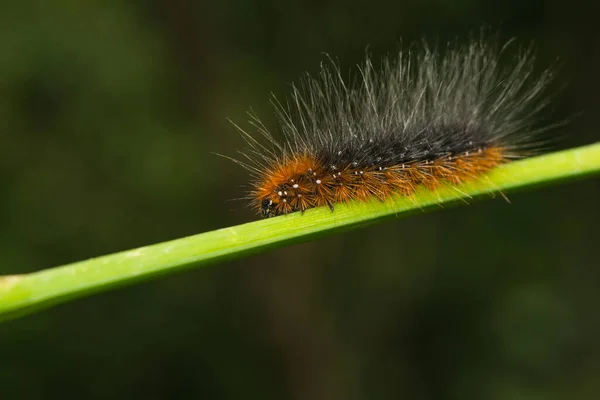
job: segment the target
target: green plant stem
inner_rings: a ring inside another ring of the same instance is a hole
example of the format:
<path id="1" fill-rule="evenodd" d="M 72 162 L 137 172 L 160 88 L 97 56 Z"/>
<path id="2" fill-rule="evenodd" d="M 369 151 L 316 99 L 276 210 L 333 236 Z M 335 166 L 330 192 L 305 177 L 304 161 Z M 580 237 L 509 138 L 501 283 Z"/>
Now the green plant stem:
<path id="1" fill-rule="evenodd" d="M 334 212 L 326 208 L 311 209 L 303 215 L 299 213 L 258 221 L 135 249 L 24 275 L 0 276 L 0 321 L 16 318 L 53 305 L 97 292 L 185 269 L 242 257 L 268 249 L 282 247 L 288 244 L 308 241 L 320 236 L 422 211 L 441 208 L 438 204 L 457 203 L 458 199 L 467 201 L 493 193 L 509 191 L 583 177 L 600 172 L 600 143 L 568 150 L 506 164 L 488 174 L 489 179 L 476 181 L 454 189 L 445 188 L 432 193 L 423 189 L 417 191 L 413 199 L 395 198 L 385 202 L 355 203 L 337 206 Z"/>

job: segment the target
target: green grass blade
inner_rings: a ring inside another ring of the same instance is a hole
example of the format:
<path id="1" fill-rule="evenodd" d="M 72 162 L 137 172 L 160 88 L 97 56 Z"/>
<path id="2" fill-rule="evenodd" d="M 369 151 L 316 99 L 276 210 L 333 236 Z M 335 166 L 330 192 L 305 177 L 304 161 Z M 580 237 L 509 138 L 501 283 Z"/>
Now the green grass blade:
<path id="1" fill-rule="evenodd" d="M 438 204 L 455 203 L 460 200 L 482 197 L 499 189 L 503 192 L 587 176 L 600 173 L 600 143 L 510 163 L 496 169 L 489 174 L 489 181 L 480 181 L 461 186 L 460 191 L 447 188 L 434 193 L 423 190 L 417 191 L 414 200 L 396 198 L 386 202 L 360 203 L 336 206 L 335 213 L 326 208 L 309 210 L 303 216 L 299 213 L 258 221 L 135 249 L 24 275 L 0 276 L 0 321 L 6 320 L 31 313 L 37 310 L 100 291 L 188 268 L 201 266 L 241 257 L 271 248 L 283 247 L 287 244 L 307 241 L 319 236 L 370 224 L 380 220 L 404 216 L 429 209 L 439 209 Z"/>

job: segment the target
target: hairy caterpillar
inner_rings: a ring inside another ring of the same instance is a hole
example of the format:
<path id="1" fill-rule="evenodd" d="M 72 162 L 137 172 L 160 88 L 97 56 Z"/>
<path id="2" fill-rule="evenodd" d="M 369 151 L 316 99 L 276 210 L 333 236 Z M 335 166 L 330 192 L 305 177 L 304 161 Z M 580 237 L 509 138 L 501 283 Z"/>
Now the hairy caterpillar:
<path id="1" fill-rule="evenodd" d="M 400 52 L 396 57 L 385 57 L 377 69 L 368 56 L 354 79 L 346 83 L 335 63 L 322 64 L 317 77 L 305 76 L 298 86 L 293 86 L 291 97 L 284 107 L 278 100 L 273 101 L 284 140 L 281 144 L 253 114 L 251 122 L 259 134 L 255 137 L 238 127 L 249 148 L 240 151 L 245 160 L 233 160 L 251 172 L 252 180 L 248 198 L 252 207 L 265 218 L 327 205 L 333 210 L 336 203 L 375 198 L 383 200 L 394 194 L 410 196 L 419 184 L 431 189 L 446 185 L 457 185 L 467 180 L 477 179 L 496 166 L 514 159 L 530 156 L 540 150 L 540 134 L 550 126 L 536 126 L 540 112 L 549 104 L 544 92 L 553 76 L 550 69 L 535 75 L 531 50 L 519 52 L 505 68 L 500 60 L 507 46 L 499 48 L 496 42 L 480 39 L 461 44 L 449 43 L 442 53 L 425 45 Z"/>

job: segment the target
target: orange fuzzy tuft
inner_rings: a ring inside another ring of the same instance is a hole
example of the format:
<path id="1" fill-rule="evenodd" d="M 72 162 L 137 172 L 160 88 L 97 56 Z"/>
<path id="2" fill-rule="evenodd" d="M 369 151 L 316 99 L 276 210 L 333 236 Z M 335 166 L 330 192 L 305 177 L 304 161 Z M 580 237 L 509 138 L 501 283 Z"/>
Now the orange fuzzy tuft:
<path id="1" fill-rule="evenodd" d="M 429 161 L 420 161 L 387 167 L 375 166 L 361 166 L 354 163 L 338 167 L 327 166 L 314 157 L 307 155 L 293 156 L 281 164 L 274 165 L 265 171 L 263 179 L 256 184 L 255 189 L 251 194 L 256 210 L 260 212 L 266 208 L 270 210 L 271 216 L 306 210 L 313 207 L 328 206 L 333 210 L 335 203 L 344 203 L 356 200 L 364 201 L 375 197 L 382 201 L 394 194 L 410 196 L 418 185 L 422 185 L 433 191 L 444 184 L 457 185 L 465 181 L 476 179 L 507 160 L 504 150 L 500 147 L 491 147 Z"/>

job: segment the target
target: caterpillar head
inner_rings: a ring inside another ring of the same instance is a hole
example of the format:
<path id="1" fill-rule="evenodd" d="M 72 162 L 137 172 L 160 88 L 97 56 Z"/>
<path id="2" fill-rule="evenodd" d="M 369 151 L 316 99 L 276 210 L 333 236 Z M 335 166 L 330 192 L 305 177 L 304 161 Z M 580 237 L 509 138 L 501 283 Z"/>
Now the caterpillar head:
<path id="1" fill-rule="evenodd" d="M 299 199 L 303 196 L 287 184 L 280 184 L 273 190 L 260 197 L 257 206 L 262 217 L 271 217 L 297 211 L 299 206 L 301 206 Z"/>
<path id="2" fill-rule="evenodd" d="M 260 212 L 263 218 L 266 218 L 271 217 L 276 215 L 275 210 L 277 206 L 272 199 L 268 198 L 265 198 L 261 201 L 260 206 Z"/>

